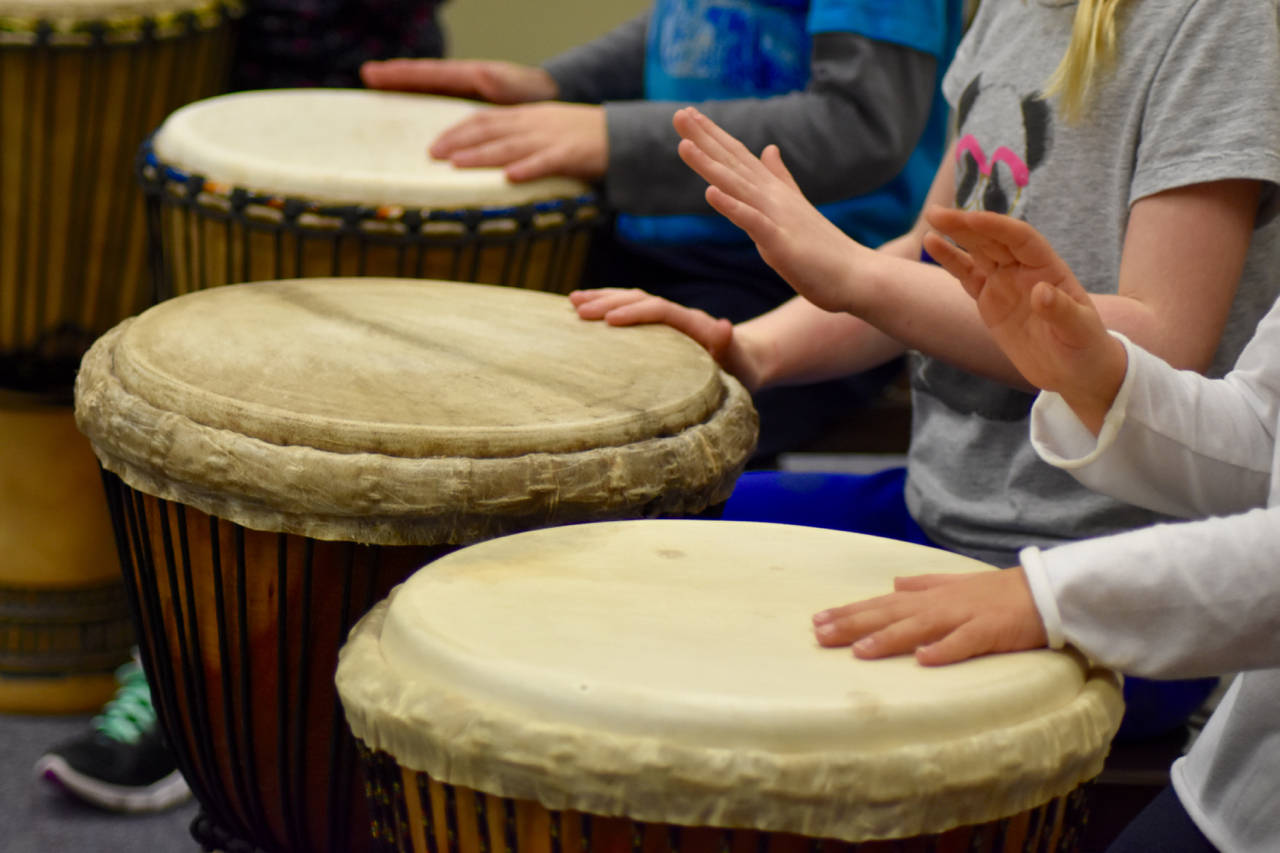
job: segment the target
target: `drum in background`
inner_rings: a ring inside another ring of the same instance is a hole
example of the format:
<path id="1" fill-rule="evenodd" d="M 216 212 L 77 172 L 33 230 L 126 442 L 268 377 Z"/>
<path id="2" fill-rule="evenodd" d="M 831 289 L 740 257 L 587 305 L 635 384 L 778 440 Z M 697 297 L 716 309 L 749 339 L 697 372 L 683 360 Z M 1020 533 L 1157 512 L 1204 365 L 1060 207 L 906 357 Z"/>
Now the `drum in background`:
<path id="1" fill-rule="evenodd" d="M 131 179 L 139 144 L 164 116 L 186 103 L 222 90 L 230 51 L 228 17 L 241 7 L 233 0 L 0 0 L 0 239 L 0 388 L 34 391 L 69 390 L 79 359 L 92 340 L 120 320 L 150 305 L 142 200 Z"/>
<path id="2" fill-rule="evenodd" d="M 0 581 L 0 711 L 27 713 L 97 710 L 116 690 L 113 670 L 130 656 L 133 638 L 110 519 L 102 499 L 100 472 L 87 441 L 76 429 L 71 408 L 65 405 L 47 404 L 9 394 L 0 394 L 0 553 L 4 554 L 3 577 Z"/>
<path id="3" fill-rule="evenodd" d="M 363 850 L 371 841 L 354 751 L 332 683 L 338 649 L 355 619 L 419 566 L 457 545 L 532 527 L 597 519 L 695 513 L 725 500 L 755 441 L 755 415 L 746 392 L 689 339 L 663 326 L 620 329 L 580 321 L 565 298 L 515 288 L 368 278 L 274 282 L 214 288 L 169 300 L 110 331 L 87 353 L 77 381 L 77 419 L 105 469 L 146 665 L 160 719 L 204 813 L 193 829 L 207 846 L 302 851 Z"/>
<path id="4" fill-rule="evenodd" d="M 275 90 L 227 95 L 185 107 L 168 118 L 142 152 L 141 178 L 150 208 L 154 262 L 164 297 L 224 284 L 256 280 L 337 276 L 400 276 L 511 285 L 536 290 L 567 292 L 578 285 L 592 227 L 602 218 L 587 184 L 558 177 L 511 185 L 499 168 L 458 169 L 427 157 L 426 147 L 441 131 L 478 109 L 477 103 L 449 98 L 399 93 L 331 90 Z"/>
<path id="5" fill-rule="evenodd" d="M 412 577 L 359 623 L 341 653 L 336 680 L 343 707 L 367 764 L 374 835 L 381 850 L 516 853 L 563 851 L 658 853 L 799 853 L 810 850 L 909 851 L 1072 851 L 1085 806 L 1080 786 L 1099 772 L 1123 710 L 1117 680 L 1071 652 L 1041 651 L 981 658 L 949 667 L 923 668 L 910 656 L 871 662 L 815 644 L 809 615 L 823 608 L 891 591 L 895 574 L 990 569 L 950 552 L 839 531 L 760 523 L 686 520 L 613 522 L 526 532 L 454 551 Z"/>

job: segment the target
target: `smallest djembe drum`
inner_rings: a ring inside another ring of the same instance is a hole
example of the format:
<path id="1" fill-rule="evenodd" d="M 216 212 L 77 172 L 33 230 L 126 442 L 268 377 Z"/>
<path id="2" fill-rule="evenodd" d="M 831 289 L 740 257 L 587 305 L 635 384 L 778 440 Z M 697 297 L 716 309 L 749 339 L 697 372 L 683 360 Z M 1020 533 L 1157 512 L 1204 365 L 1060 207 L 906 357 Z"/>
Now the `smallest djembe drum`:
<path id="1" fill-rule="evenodd" d="M 366 763 L 374 834 L 382 849 L 420 853 L 675 853 L 797 853 L 809 851 L 1062 851 L 1074 849 L 1084 806 L 1081 785 L 1098 773 L 1122 712 L 1117 680 L 1069 652 L 1039 651 L 981 658 L 950 667 L 923 668 L 910 656 L 871 662 L 814 643 L 809 616 L 818 609 L 889 591 L 897 573 L 973 571 L 989 567 L 944 551 L 861 535 L 802 527 L 732 522 L 655 520 L 593 524 L 523 533 L 458 550 L 417 573 L 357 625 L 340 656 L 337 687 Z"/>

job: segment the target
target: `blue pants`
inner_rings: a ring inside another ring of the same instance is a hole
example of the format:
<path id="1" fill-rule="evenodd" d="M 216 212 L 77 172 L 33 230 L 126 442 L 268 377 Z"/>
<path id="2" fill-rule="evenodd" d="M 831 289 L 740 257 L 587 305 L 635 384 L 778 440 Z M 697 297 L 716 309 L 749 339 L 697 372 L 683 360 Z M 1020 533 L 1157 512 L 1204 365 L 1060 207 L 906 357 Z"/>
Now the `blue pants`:
<path id="1" fill-rule="evenodd" d="M 1150 853 L 1155 850 L 1161 853 L 1217 853 L 1217 848 L 1210 842 L 1191 819 L 1171 787 L 1166 787 L 1121 833 L 1107 849 L 1107 853 Z"/>
<path id="2" fill-rule="evenodd" d="M 751 471 L 743 475 L 725 506 L 722 518 L 729 520 L 785 523 L 857 532 L 937 547 L 909 514 L 905 502 L 905 468 L 896 468 L 868 475 L 763 471 Z M 1126 676 L 1124 686 L 1126 713 L 1116 740 L 1138 740 L 1158 736 L 1179 727 L 1203 703 L 1218 681 L 1214 678 L 1171 681 L 1156 681 Z"/>

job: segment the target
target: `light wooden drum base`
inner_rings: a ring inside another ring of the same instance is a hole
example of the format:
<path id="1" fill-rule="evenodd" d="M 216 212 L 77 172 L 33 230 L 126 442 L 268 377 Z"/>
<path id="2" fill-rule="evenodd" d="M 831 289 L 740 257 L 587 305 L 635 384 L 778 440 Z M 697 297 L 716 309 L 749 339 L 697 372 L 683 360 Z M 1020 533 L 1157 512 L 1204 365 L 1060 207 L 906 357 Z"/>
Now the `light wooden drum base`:
<path id="1" fill-rule="evenodd" d="M 114 669 L 129 658 L 134 636 L 127 605 L 110 518 L 103 503 L 99 468 L 86 439 L 76 430 L 71 407 L 39 403 L 10 393 L 0 399 L 0 596 L 0 710 L 15 712 L 68 713 L 95 710 L 115 692 Z"/>
<path id="2" fill-rule="evenodd" d="M 384 849 L 420 853 L 801 853 L 1072 851 L 1084 825 L 1084 785 L 1099 773 L 1123 708 L 1115 675 L 1091 668 L 1076 652 L 1038 651 L 980 658 L 948 667 L 922 668 L 911 655 L 869 662 L 815 643 L 810 616 L 819 609 L 890 591 L 896 574 L 969 572 L 991 567 L 938 549 L 832 530 L 739 522 L 653 520 L 591 524 L 522 533 L 459 549 L 416 574 L 356 625 L 341 653 L 336 680 L 346 715 L 368 765 L 371 835 Z"/>

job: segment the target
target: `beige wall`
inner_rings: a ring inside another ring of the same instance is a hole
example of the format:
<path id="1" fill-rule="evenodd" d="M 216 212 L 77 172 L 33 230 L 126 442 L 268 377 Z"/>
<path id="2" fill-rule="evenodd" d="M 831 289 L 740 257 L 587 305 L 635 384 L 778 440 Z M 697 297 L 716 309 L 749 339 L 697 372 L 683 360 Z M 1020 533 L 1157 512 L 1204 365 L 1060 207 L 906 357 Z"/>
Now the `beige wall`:
<path id="1" fill-rule="evenodd" d="M 538 63 L 565 49 L 602 33 L 648 8 L 651 0 L 448 0 L 441 9 L 449 45 L 448 52 L 451 57 L 496 58 L 528 63 Z"/>

